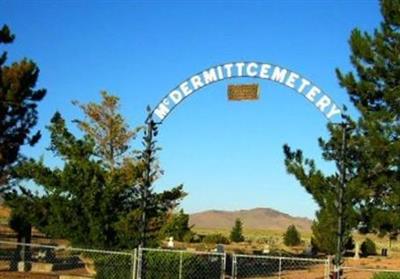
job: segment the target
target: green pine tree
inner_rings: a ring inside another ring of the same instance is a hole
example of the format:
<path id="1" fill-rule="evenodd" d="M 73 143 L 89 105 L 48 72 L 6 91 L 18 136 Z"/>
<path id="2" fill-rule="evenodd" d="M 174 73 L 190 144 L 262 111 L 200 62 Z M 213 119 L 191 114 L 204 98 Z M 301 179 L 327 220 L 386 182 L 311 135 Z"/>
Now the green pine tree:
<path id="1" fill-rule="evenodd" d="M 400 0 L 381 0 L 380 3 L 383 20 L 380 26 L 371 35 L 358 29 L 353 30 L 349 41 L 351 49 L 351 61 L 355 70 L 346 74 L 337 69 L 337 75 L 341 86 L 346 89 L 353 103 L 360 113 L 361 117 L 358 125 L 361 138 L 359 144 L 360 154 L 356 159 L 358 163 L 357 172 L 357 178 L 360 186 L 359 191 L 362 195 L 358 203 L 361 218 L 362 232 L 378 232 L 382 234 L 388 234 L 393 237 L 400 233 L 400 173 L 400 101 L 399 97 L 400 91 Z"/>
<path id="2" fill-rule="evenodd" d="M 237 218 L 235 221 L 235 223 L 230 233 L 230 240 L 233 242 L 243 242 L 245 239 L 243 235 L 242 229 L 243 231 L 243 225 L 241 220 L 239 219 L 241 218 Z"/>
<path id="3" fill-rule="evenodd" d="M 33 146 L 40 138 L 40 132 L 33 133 L 32 131 L 38 120 L 38 115 L 37 108 L 38 104 L 45 96 L 47 90 L 41 89 L 35 89 L 39 74 L 39 69 L 33 61 L 27 59 L 7 65 L 5 64 L 7 59 L 7 52 L 3 52 L 0 56 L 0 186 L 4 186 L 9 181 L 12 167 L 22 158 L 20 151 L 21 146 L 28 144 Z M 0 44 L 8 44 L 13 42 L 15 37 L 5 24 L 0 30 Z"/>
<path id="4" fill-rule="evenodd" d="M 287 229 L 283 236 L 283 241 L 286 246 L 296 246 L 301 244 L 301 236 L 297 229 L 294 225 L 290 225 Z"/>
<path id="5" fill-rule="evenodd" d="M 349 237 L 352 229 L 357 228 L 364 232 L 378 232 L 382 234 L 388 233 L 393 237 L 400 233 L 400 207 L 398 201 L 400 197 L 400 159 L 398 155 L 400 151 L 400 103 L 398 98 L 400 79 L 400 1 L 384 0 L 380 2 L 383 21 L 380 27 L 372 34 L 364 33 L 357 29 L 353 31 L 350 38 L 351 58 L 355 71 L 345 74 L 337 69 L 337 75 L 341 86 L 347 90 L 351 100 L 361 115 L 357 121 L 346 119 L 349 129 L 347 133 L 347 150 L 345 156 L 345 182 L 346 186 L 344 190 L 344 235 Z M 332 175 L 328 175 L 317 169 L 313 160 L 304 159 L 301 151 L 292 151 L 288 146 L 284 147 L 286 158 L 285 162 L 288 172 L 294 175 L 305 189 L 311 194 L 320 208 L 317 214 L 317 219 L 313 226 L 314 240 L 325 251 L 332 252 L 334 246 L 338 212 L 334 202 L 337 198 L 337 190 L 340 184 L 341 163 L 341 127 L 331 124 L 327 126 L 331 137 L 326 141 L 320 140 L 320 146 L 323 152 L 323 158 L 328 161 L 335 162 L 337 167 L 337 172 Z"/>
<path id="6" fill-rule="evenodd" d="M 0 181 L 1 191 L 5 192 L 11 190 L 7 195 L 8 197 L 13 196 L 19 209 L 12 213 L 10 223 L 11 228 L 15 230 L 17 234 L 17 241 L 23 241 L 30 242 L 31 232 L 31 225 L 28 220 L 34 210 L 34 206 L 30 200 L 23 200 L 13 186 L 17 186 L 18 182 L 13 179 L 13 169 L 26 158 L 20 152 L 20 148 L 24 145 L 34 145 L 40 138 L 40 131 L 33 134 L 33 128 L 37 124 L 38 118 L 37 105 L 44 97 L 47 92 L 43 89 L 35 89 L 39 73 L 39 69 L 33 61 L 27 59 L 7 65 L 5 64 L 7 59 L 7 52 L 3 52 L 0 57 Z M 15 37 L 11 32 L 8 26 L 4 25 L 0 30 L 0 44 L 8 44 L 13 42 Z"/>
<path id="7" fill-rule="evenodd" d="M 138 186 L 144 175 L 144 169 L 141 161 L 131 158 L 132 163 L 128 169 L 124 164 L 116 165 L 112 170 L 98 158 L 96 142 L 89 133 L 79 139 L 69 131 L 64 120 L 60 114 L 55 113 L 48 128 L 50 132 L 51 142 L 49 150 L 63 161 L 62 167 L 48 167 L 43 161 L 32 159 L 19 166 L 16 170 L 16 175 L 21 179 L 31 180 L 41 187 L 44 194 L 40 196 L 34 195 L 28 191 L 24 198 L 31 198 L 38 210 L 33 210 L 33 216 L 28 216 L 31 223 L 36 227 L 50 236 L 70 240 L 72 245 L 102 248 L 132 248 L 138 245 L 141 238 L 140 229 L 142 212 L 140 191 Z M 170 190 L 159 193 L 149 190 L 147 198 L 147 228 L 152 233 L 147 235 L 150 244 L 157 243 L 159 230 L 165 222 L 168 213 L 176 207 L 184 195 L 181 185 Z M 16 210 L 18 205 L 10 198 L 10 203 Z"/>

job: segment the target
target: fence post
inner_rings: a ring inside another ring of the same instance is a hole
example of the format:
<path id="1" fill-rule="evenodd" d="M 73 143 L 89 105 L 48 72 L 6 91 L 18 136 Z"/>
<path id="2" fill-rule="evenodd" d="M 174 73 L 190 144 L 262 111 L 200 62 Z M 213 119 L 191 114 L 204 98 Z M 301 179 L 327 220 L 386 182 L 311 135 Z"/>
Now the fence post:
<path id="1" fill-rule="evenodd" d="M 183 251 L 180 251 L 180 255 L 179 270 L 179 279 L 182 279 L 182 275 L 183 261 Z"/>
<path id="2" fill-rule="evenodd" d="M 142 257 L 143 251 L 141 247 L 139 247 L 138 250 L 137 268 L 137 277 L 135 278 L 140 279 L 142 278 Z"/>
<path id="3" fill-rule="evenodd" d="M 327 279 L 329 279 L 330 270 L 330 266 L 331 260 L 329 256 L 328 257 L 326 260 L 325 265 L 325 274 L 324 278 Z"/>
<path id="4" fill-rule="evenodd" d="M 133 251 L 132 256 L 132 279 L 135 279 L 136 277 L 136 272 L 137 256 L 137 250 L 136 247 Z"/>
<path id="5" fill-rule="evenodd" d="M 226 265 L 226 253 L 223 254 L 222 263 L 221 278 L 222 279 L 226 278 L 225 277 Z"/>
<path id="6" fill-rule="evenodd" d="M 234 279 L 236 278 L 237 266 L 237 259 L 235 254 L 232 254 L 232 278 Z"/>
<path id="7" fill-rule="evenodd" d="M 282 264 L 282 259 L 283 258 L 279 257 L 279 265 L 278 278 L 281 279 Z"/>

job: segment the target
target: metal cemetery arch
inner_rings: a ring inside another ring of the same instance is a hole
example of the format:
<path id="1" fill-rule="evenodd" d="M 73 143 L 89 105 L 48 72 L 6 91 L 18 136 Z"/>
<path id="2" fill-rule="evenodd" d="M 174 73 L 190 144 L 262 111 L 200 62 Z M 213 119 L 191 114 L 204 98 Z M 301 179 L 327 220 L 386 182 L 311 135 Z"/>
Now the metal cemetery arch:
<path id="1" fill-rule="evenodd" d="M 284 67 L 268 63 L 256 62 L 253 61 L 249 62 L 238 61 L 240 62 L 234 62 L 222 64 L 208 68 L 193 75 L 182 82 L 167 94 L 164 97 L 153 110 L 146 121 L 153 120 L 156 124 L 161 124 L 173 110 L 189 96 L 210 84 L 229 79 L 240 78 L 255 78 L 273 81 L 294 90 L 299 94 L 302 95 L 318 109 L 329 121 L 340 116 L 342 112 L 338 105 L 334 102 L 332 98 L 312 82 L 308 79 L 301 75 Z"/>
<path id="2" fill-rule="evenodd" d="M 157 126 L 162 123 L 174 109 L 188 97 L 206 86 L 224 80 L 238 78 L 255 78 L 273 81 L 288 87 L 304 97 L 318 109 L 329 122 L 341 125 L 343 134 L 342 148 L 340 166 L 340 185 L 338 185 L 337 197 L 338 209 L 338 234 L 337 250 L 335 258 L 335 268 L 336 278 L 342 278 L 341 274 L 343 242 L 343 193 L 346 183 L 345 172 L 346 174 L 346 141 L 348 129 L 348 125 L 347 118 L 339 107 L 330 96 L 308 79 L 301 75 L 282 66 L 266 63 L 250 61 L 250 62 L 239 61 L 217 65 L 199 72 L 183 81 L 166 95 L 149 114 L 146 120 L 147 126 L 145 137 L 147 145 L 144 158 L 146 167 L 144 180 L 142 190 L 142 237 L 141 246 L 145 246 L 146 224 L 146 199 L 148 188 L 152 186 L 151 175 L 152 148 L 154 145 L 153 138 L 157 133 Z M 341 121 L 331 121 L 340 117 Z"/>

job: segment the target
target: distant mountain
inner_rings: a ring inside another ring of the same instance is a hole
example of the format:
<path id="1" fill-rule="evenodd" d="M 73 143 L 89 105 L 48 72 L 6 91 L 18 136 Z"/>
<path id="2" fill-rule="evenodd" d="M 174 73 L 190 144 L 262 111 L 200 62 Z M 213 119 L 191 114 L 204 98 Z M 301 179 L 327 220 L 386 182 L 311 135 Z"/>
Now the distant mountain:
<path id="1" fill-rule="evenodd" d="M 293 224 L 301 231 L 311 231 L 312 220 L 300 217 L 294 217 L 270 208 L 255 208 L 255 209 L 232 211 L 227 211 L 211 210 L 193 214 L 190 215 L 189 223 L 197 228 L 214 229 L 230 229 L 234 224 L 236 218 L 240 218 L 243 223 L 244 228 L 251 229 L 278 230 L 286 230 L 288 226 Z"/>

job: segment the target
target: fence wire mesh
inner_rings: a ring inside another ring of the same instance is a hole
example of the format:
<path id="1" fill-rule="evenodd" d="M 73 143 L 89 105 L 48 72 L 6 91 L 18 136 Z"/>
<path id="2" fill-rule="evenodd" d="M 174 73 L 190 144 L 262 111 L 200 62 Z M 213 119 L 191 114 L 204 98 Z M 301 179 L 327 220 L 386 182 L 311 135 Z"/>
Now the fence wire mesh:
<path id="1" fill-rule="evenodd" d="M 0 279 L 9 279 L 16 278 L 31 279 L 35 278 L 48 279 L 92 278 L 97 279 L 134 279 L 135 269 L 135 253 L 117 252 L 75 248 L 59 246 L 32 244 L 25 244 L 0 241 Z"/>
<path id="2" fill-rule="evenodd" d="M 233 255 L 233 261 L 232 272 L 233 278 L 255 278 L 260 279 L 264 278 L 289 279 L 322 279 L 329 278 L 329 260 L 301 258 L 278 257 L 272 256 L 244 255 Z"/>
<path id="3" fill-rule="evenodd" d="M 225 253 L 219 253 L 198 252 L 156 249 L 142 248 L 144 249 L 139 249 L 138 258 L 138 279 L 219 279 L 223 279 L 225 272 Z"/>

